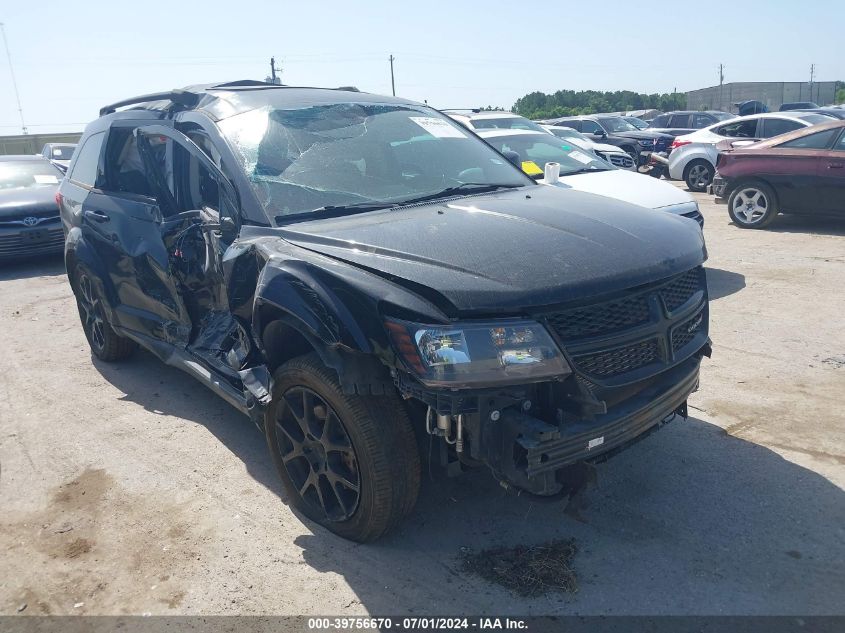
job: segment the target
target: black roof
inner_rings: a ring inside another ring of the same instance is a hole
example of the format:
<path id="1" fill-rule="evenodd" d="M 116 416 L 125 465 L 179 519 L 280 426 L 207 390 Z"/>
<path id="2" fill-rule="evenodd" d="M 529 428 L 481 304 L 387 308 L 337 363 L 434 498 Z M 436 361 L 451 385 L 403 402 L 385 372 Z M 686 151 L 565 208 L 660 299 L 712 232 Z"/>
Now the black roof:
<path id="1" fill-rule="evenodd" d="M 107 105 L 100 109 L 100 116 L 111 114 L 121 107 L 132 106 L 136 109 L 163 111 L 190 110 L 202 110 L 216 120 L 268 105 L 280 108 L 292 108 L 339 103 L 385 103 L 408 104 L 415 103 L 404 99 L 361 92 L 351 87 L 343 88 L 329 88 L 286 86 L 251 80 L 240 80 L 231 82 L 196 85 L 164 92 L 138 96 Z"/>

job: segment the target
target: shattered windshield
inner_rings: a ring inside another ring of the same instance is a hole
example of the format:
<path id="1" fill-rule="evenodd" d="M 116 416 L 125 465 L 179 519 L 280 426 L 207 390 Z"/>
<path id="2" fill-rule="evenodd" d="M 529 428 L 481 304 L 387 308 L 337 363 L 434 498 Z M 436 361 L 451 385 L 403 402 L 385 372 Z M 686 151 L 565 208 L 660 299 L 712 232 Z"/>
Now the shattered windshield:
<path id="1" fill-rule="evenodd" d="M 230 117 L 220 123 L 220 127 L 238 152 L 251 185 L 269 217 L 282 222 L 285 218 L 324 209 L 351 206 L 385 206 L 439 193 L 452 187 L 495 185 L 511 187 L 533 183 L 498 154 L 450 120 L 431 109 L 407 105 L 345 103 L 312 106 L 300 109 L 261 108 Z"/>

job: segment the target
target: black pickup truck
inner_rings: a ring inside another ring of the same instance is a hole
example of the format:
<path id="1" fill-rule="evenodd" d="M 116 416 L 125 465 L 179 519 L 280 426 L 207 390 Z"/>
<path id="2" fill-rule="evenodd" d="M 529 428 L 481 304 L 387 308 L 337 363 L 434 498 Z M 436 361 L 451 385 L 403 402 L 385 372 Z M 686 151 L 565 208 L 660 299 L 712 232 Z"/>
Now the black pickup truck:
<path id="1" fill-rule="evenodd" d="M 253 419 L 264 432 L 290 502 L 315 521 L 346 538 L 367 542 L 382 536 L 413 509 L 419 484 L 420 456 L 416 435 L 434 438 L 449 471 L 484 464 L 505 487 L 545 497 L 571 493 L 574 466 L 603 459 L 685 410 L 686 397 L 697 388 L 701 356 L 709 354 L 705 245 L 697 223 L 601 197 L 537 184 L 474 134 L 429 107 L 400 99 L 342 90 L 287 87 L 244 81 L 145 95 L 105 107 L 86 130 L 57 197 L 66 234 L 66 265 L 92 354 L 104 361 L 120 361 L 141 345 L 167 363 L 185 370 Z"/>

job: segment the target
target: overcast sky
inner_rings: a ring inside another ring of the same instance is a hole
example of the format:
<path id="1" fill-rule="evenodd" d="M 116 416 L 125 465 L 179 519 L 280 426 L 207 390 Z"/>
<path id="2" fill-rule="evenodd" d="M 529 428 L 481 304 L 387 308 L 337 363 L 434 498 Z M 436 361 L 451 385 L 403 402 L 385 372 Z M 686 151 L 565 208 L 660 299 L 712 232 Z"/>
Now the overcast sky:
<path id="1" fill-rule="evenodd" d="M 718 63 L 725 63 L 725 81 L 807 81 L 811 62 L 816 64 L 816 80 L 845 79 L 845 0 L 701 2 L 500 2 L 495 0 L 407 3 L 398 0 L 230 2 L 174 0 L 164 3 L 135 0 L 3 0 L 0 9 L 16 74 L 24 117 L 31 133 L 81 129 L 104 104 L 130 96 L 197 83 L 245 78 L 262 79 L 269 73 L 269 56 L 276 55 L 285 84 L 323 86 L 354 85 L 365 91 L 390 94 L 389 54 L 395 55 L 396 95 L 443 107 L 510 106 L 526 92 L 564 89 L 631 90 L 645 93 L 683 91 L 718 84 Z M 0 134 L 20 134 L 20 124 L 5 52 L 0 49 Z"/>

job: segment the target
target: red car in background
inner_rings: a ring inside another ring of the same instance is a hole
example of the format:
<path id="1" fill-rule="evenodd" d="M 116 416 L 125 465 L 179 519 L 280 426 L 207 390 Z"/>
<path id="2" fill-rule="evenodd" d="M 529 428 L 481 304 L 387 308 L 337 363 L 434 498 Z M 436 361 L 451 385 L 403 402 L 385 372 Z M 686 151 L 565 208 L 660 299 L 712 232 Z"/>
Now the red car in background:
<path id="1" fill-rule="evenodd" d="M 743 228 L 762 228 L 770 224 L 779 213 L 839 215 L 845 218 L 845 120 L 836 120 L 804 128 L 757 143 L 733 149 L 728 142 L 721 150 L 716 167 L 716 174 L 710 189 L 719 203 L 727 201 L 730 217 L 737 226 Z"/>

